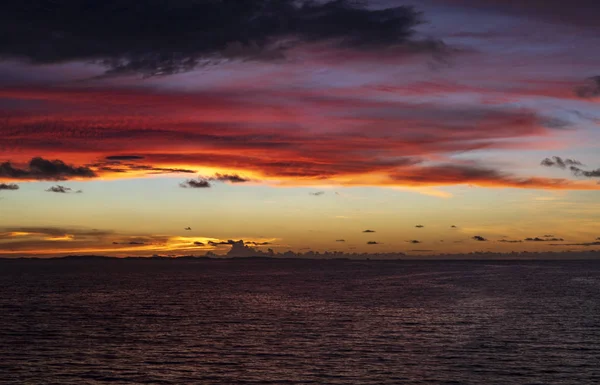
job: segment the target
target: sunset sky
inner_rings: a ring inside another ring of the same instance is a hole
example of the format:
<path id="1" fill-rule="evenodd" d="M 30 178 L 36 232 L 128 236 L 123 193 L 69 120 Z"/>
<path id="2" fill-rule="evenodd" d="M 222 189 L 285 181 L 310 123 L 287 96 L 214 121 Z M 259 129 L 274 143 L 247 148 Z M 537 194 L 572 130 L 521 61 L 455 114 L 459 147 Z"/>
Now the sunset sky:
<path id="1" fill-rule="evenodd" d="M 6 0 L 0 7 L 0 257 L 92 254 L 113 256 L 226 254 L 231 248 L 227 240 L 242 240 L 255 250 L 378 253 L 402 252 L 413 255 L 483 251 L 559 251 L 600 249 L 600 28 L 600 2 L 589 0 L 502 1 L 498 0 L 342 1 L 305 3 L 289 1 L 132 1 Z"/>

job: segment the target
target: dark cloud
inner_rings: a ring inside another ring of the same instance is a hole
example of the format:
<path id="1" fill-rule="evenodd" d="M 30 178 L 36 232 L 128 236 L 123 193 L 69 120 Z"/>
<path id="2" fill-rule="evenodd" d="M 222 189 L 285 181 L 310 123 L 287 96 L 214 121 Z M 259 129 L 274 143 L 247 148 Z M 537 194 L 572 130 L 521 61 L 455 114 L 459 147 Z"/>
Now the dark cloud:
<path id="1" fill-rule="evenodd" d="M 209 241 L 208 244 L 212 246 L 227 245 L 232 245 L 237 242 L 233 240 L 229 240 L 227 241 L 219 241 L 217 242 L 213 241 Z"/>
<path id="2" fill-rule="evenodd" d="M 336 242 L 346 242 L 345 239 L 337 239 Z"/>
<path id="3" fill-rule="evenodd" d="M 154 174 L 187 173 L 195 173 L 195 170 L 175 168 L 168 168 L 156 167 L 148 165 L 124 164 L 119 164 L 120 167 L 105 166 L 102 170 L 105 171 L 121 172 L 136 171 L 148 171 L 149 174 Z"/>
<path id="4" fill-rule="evenodd" d="M 419 228 L 423 228 L 426 226 L 422 225 L 417 225 L 414 227 Z"/>
<path id="5" fill-rule="evenodd" d="M 319 191 L 317 192 L 313 192 L 309 193 L 310 195 L 315 196 L 320 196 L 325 194 L 325 192 L 323 191 Z"/>
<path id="6" fill-rule="evenodd" d="M 148 76 L 170 74 L 190 70 L 198 66 L 226 59 L 264 60 L 282 58 L 287 48 L 303 42 L 329 42 L 335 46 L 356 49 L 376 49 L 402 45 L 418 51 L 439 49 L 439 45 L 431 42 L 420 44 L 411 40 L 414 27 L 422 22 L 420 14 L 409 7 L 396 7 L 376 10 L 368 8 L 366 3 L 347 0 L 322 1 L 300 0 L 254 0 L 250 1 L 196 0 L 145 0 L 142 7 L 138 0 L 5 0 L 0 7 L 0 58 L 24 58 L 35 64 L 57 63 L 71 61 L 95 61 L 108 67 L 107 73 L 140 73 Z"/>
<path id="7" fill-rule="evenodd" d="M 40 157 L 34 157 L 29 163 L 27 168 L 16 168 L 9 162 L 0 163 L 0 177 L 12 179 L 35 180 L 53 180 L 57 181 L 75 178 L 93 178 L 97 176 L 95 172 L 88 167 L 81 167 L 69 165 L 60 160 L 47 160 Z"/>
<path id="8" fill-rule="evenodd" d="M 600 169 L 599 169 L 588 171 L 575 166 L 572 166 L 568 169 L 570 169 L 572 173 L 576 176 L 580 176 L 590 178 L 595 178 L 600 177 Z"/>
<path id="9" fill-rule="evenodd" d="M 417 240 L 408 240 L 410 241 L 405 241 L 412 244 L 418 244 L 422 243 L 421 241 Z"/>
<path id="10" fill-rule="evenodd" d="M 201 242 L 197 241 L 193 243 L 195 246 L 204 246 L 205 244 Z"/>
<path id="11" fill-rule="evenodd" d="M 563 243 L 559 244 L 550 244 L 550 246 L 587 246 L 585 247 L 594 246 L 600 246 L 600 241 L 595 241 L 597 242 L 581 243 L 577 243 L 567 244 Z"/>
<path id="12" fill-rule="evenodd" d="M 472 238 L 473 240 L 482 242 L 487 241 L 487 239 L 481 236 L 473 236 Z"/>
<path id="13" fill-rule="evenodd" d="M 600 177 L 600 169 L 592 170 L 585 170 L 580 167 L 585 165 L 579 161 L 571 159 L 564 159 L 558 156 L 554 156 L 551 158 L 547 158 L 542 161 L 541 165 L 548 167 L 555 167 L 563 169 L 567 168 L 571 171 L 573 175 L 581 177 L 593 178 Z"/>
<path id="14" fill-rule="evenodd" d="M 564 239 L 560 238 L 546 238 L 534 237 L 530 237 L 525 239 L 526 242 L 557 242 L 564 241 Z"/>
<path id="15" fill-rule="evenodd" d="M 18 190 L 19 188 L 19 186 L 15 184 L 11 183 L 8 184 L 4 183 L 0 183 L 0 190 Z"/>
<path id="16" fill-rule="evenodd" d="M 587 79 L 587 84 L 575 88 L 575 92 L 579 97 L 584 98 L 592 98 L 600 96 L 600 76 L 595 76 Z"/>
<path id="17" fill-rule="evenodd" d="M 541 165 L 547 167 L 555 167 L 559 168 L 564 169 L 571 166 L 582 166 L 583 164 L 577 160 L 566 158 L 562 158 L 558 156 L 554 156 L 551 158 L 546 158 L 542 160 Z"/>
<path id="18" fill-rule="evenodd" d="M 514 240 L 500 239 L 502 240 L 498 240 L 498 242 L 505 243 L 521 243 L 524 241 L 520 240 Z"/>
<path id="19" fill-rule="evenodd" d="M 145 242 L 135 241 L 131 241 L 127 242 L 112 242 L 112 244 L 117 245 L 143 245 L 147 244 Z"/>
<path id="20" fill-rule="evenodd" d="M 249 245 L 258 246 L 262 246 L 271 245 L 271 243 L 269 242 L 261 242 L 249 241 L 244 242 Z"/>
<path id="21" fill-rule="evenodd" d="M 364 230 L 363 233 L 375 233 L 376 231 L 368 229 L 366 230 Z"/>
<path id="22" fill-rule="evenodd" d="M 458 227 L 455 225 L 451 225 L 453 226 L 449 226 L 454 229 Z"/>
<path id="23" fill-rule="evenodd" d="M 369 241 L 368 240 L 367 245 L 377 245 L 381 243 L 374 241 L 373 241 Z"/>
<path id="24" fill-rule="evenodd" d="M 191 231 L 192 230 L 191 227 L 188 227 L 184 228 L 184 230 Z"/>
<path id="25" fill-rule="evenodd" d="M 551 235 L 544 235 L 543 237 L 547 238 L 551 238 L 556 236 L 549 234 Z"/>
<path id="26" fill-rule="evenodd" d="M 72 189 L 64 186 L 58 185 L 51 187 L 44 191 L 58 193 L 69 193 L 73 190 Z"/>
<path id="27" fill-rule="evenodd" d="M 197 179 L 189 179 L 184 182 L 180 183 L 180 187 L 185 188 L 210 188 L 211 186 L 210 182 L 205 179 L 199 178 Z"/>
<path id="28" fill-rule="evenodd" d="M 131 155 L 115 155 L 111 156 L 106 156 L 105 159 L 111 161 L 121 161 L 140 160 L 145 158 L 143 156 Z"/>
<path id="29" fill-rule="evenodd" d="M 243 183 L 248 182 L 251 180 L 240 176 L 236 174 L 224 174 L 216 173 L 215 175 L 207 180 L 220 182 L 239 183 Z"/>

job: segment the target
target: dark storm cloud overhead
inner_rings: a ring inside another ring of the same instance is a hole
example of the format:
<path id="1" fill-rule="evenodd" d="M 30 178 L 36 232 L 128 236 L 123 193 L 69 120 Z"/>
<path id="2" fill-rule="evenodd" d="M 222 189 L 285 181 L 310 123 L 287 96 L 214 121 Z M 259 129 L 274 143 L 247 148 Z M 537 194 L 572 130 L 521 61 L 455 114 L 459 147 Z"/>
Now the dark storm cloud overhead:
<path id="1" fill-rule="evenodd" d="M 210 188 L 211 186 L 210 182 L 205 179 L 199 178 L 197 179 L 189 179 L 179 184 L 180 187 L 185 188 Z"/>
<path id="2" fill-rule="evenodd" d="M 587 84 L 577 87 L 576 87 L 575 91 L 578 96 L 582 98 L 592 98 L 600 96 L 600 76 L 595 76 L 587 79 Z"/>
<path id="3" fill-rule="evenodd" d="M 257 59 L 281 58 L 288 46 L 304 42 L 335 42 L 336 46 L 358 49 L 371 49 L 402 45 L 417 45 L 411 39 L 414 27 L 422 22 L 420 14 L 408 6 L 374 10 L 359 2 L 343 0 L 327 1 L 291 0 L 250 0 L 244 1 L 224 0 L 146 0 L 141 7 L 139 0 L 5 0 L 0 7 L 0 58 L 24 58 L 34 63 L 57 63 L 77 60 L 101 62 L 108 67 L 108 72 L 131 72 L 152 75 L 170 74 L 189 70 L 208 61 L 226 58 Z M 429 42 L 416 47 L 421 50 L 439 48 Z"/>
<path id="4" fill-rule="evenodd" d="M 27 168 L 19 168 L 15 167 L 9 162 L 0 163 L 0 178 L 31 180 L 53 180 L 57 181 L 75 178 L 93 178 L 98 175 L 88 167 L 81 167 L 69 165 L 60 160 L 47 160 L 40 157 L 34 157 L 29 163 Z"/>
<path id="5" fill-rule="evenodd" d="M 482 242 L 487 241 L 487 239 L 481 236 L 473 236 L 472 239 L 476 241 Z"/>
<path id="6" fill-rule="evenodd" d="M 69 193 L 73 190 L 72 189 L 64 186 L 58 185 L 51 187 L 44 191 L 47 191 L 45 192 L 63 193 Z"/>
<path id="7" fill-rule="evenodd" d="M 4 183 L 0 183 L 0 190 L 10 190 L 8 191 L 14 190 L 18 190 L 19 188 L 19 186 L 15 184 L 11 183 L 8 184 Z"/>
<path id="8" fill-rule="evenodd" d="M 583 164 L 577 160 L 566 158 L 562 158 L 558 156 L 554 156 L 551 158 L 546 158 L 541 161 L 541 165 L 547 167 L 555 167 L 563 169 L 573 166 L 583 166 Z"/>

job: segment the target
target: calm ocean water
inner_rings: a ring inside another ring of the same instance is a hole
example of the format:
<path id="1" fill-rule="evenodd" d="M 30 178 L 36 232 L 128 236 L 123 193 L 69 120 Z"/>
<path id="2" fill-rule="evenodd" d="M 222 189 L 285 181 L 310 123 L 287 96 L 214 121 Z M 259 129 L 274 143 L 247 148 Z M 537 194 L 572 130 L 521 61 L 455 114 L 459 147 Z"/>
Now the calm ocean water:
<path id="1" fill-rule="evenodd" d="M 273 261 L 251 260 L 215 261 L 0 261 L 0 384 L 464 384 L 600 384 L 600 262 L 479 262 Z"/>

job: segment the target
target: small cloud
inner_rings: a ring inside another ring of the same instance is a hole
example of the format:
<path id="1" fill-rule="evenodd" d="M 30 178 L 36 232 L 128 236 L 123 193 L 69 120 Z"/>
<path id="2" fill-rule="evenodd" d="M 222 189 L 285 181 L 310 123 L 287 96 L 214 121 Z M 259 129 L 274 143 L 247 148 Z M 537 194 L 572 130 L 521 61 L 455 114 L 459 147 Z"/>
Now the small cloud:
<path id="1" fill-rule="evenodd" d="M 120 242 L 115 242 L 117 241 L 111 243 L 114 245 L 144 245 L 147 243 L 138 241 Z"/>
<path id="2" fill-rule="evenodd" d="M 140 160 L 145 158 L 143 156 L 131 155 L 115 155 L 113 156 L 109 156 L 105 157 L 106 160 L 115 161 L 123 161 Z"/>
<path id="3" fill-rule="evenodd" d="M 345 239 L 337 239 L 336 242 L 346 242 Z"/>
<path id="4" fill-rule="evenodd" d="M 374 241 L 369 241 L 368 240 L 367 245 L 378 245 L 381 243 Z"/>
<path id="5" fill-rule="evenodd" d="M 209 181 L 223 182 L 236 183 L 243 183 L 248 182 L 251 180 L 240 176 L 236 174 L 224 174 L 216 173 L 214 177 L 208 178 Z"/>
<path id="6" fill-rule="evenodd" d="M 406 241 L 406 242 L 414 244 L 418 244 L 422 243 L 421 241 L 417 240 L 410 240 Z"/>
<path id="7" fill-rule="evenodd" d="M 581 162 L 573 159 L 565 158 L 564 159 L 558 156 L 554 156 L 551 158 L 546 158 L 542 160 L 541 165 L 547 167 L 554 167 L 564 169 L 571 166 L 584 166 Z"/>
<path id="8" fill-rule="evenodd" d="M 514 240 L 500 239 L 502 240 L 498 240 L 498 242 L 505 243 L 521 243 L 524 241 L 520 240 Z"/>
<path id="9" fill-rule="evenodd" d="M 79 194 L 83 193 L 83 190 L 80 189 L 74 192 L 77 194 Z"/>
<path id="10" fill-rule="evenodd" d="M 320 191 L 316 192 L 313 192 L 309 193 L 310 195 L 315 196 L 321 196 L 325 194 L 325 191 Z"/>
<path id="11" fill-rule="evenodd" d="M 184 230 L 189 231 L 193 230 L 190 228 L 192 227 L 185 227 Z"/>
<path id="12" fill-rule="evenodd" d="M 271 245 L 271 243 L 269 242 L 261 242 L 249 241 L 245 241 L 245 244 L 255 246 L 262 246 Z"/>
<path id="13" fill-rule="evenodd" d="M 414 226 L 417 228 L 422 228 L 426 227 L 423 225 L 419 225 L 421 224 Z"/>
<path id="14" fill-rule="evenodd" d="M 204 246 L 205 244 L 201 242 L 197 241 L 193 243 L 195 246 Z"/>
<path id="15" fill-rule="evenodd" d="M 542 237 L 549 238 L 556 237 L 553 235 L 545 235 Z"/>
<path id="16" fill-rule="evenodd" d="M 210 182 L 205 179 L 200 178 L 196 179 L 189 179 L 179 184 L 180 187 L 185 188 L 192 188 L 196 189 L 201 188 L 210 188 L 211 186 Z"/>
<path id="17" fill-rule="evenodd" d="M 364 230 L 363 233 L 375 233 L 376 231 L 368 229 L 366 230 Z"/>
<path id="18" fill-rule="evenodd" d="M 481 236 L 476 235 L 478 236 L 473 236 L 472 239 L 476 241 L 483 242 L 487 241 L 487 239 Z"/>
<path id="19" fill-rule="evenodd" d="M 457 227 L 456 225 L 451 225 L 450 227 L 454 229 L 458 228 Z"/>
<path id="20" fill-rule="evenodd" d="M 7 184 L 3 183 L 0 183 L 0 190 L 7 190 L 12 191 L 20 189 L 18 188 L 20 187 L 16 184 L 11 183 Z"/>
<path id="21" fill-rule="evenodd" d="M 53 186 L 49 188 L 46 190 L 44 190 L 48 192 L 61 193 L 69 193 L 73 189 L 59 185 L 56 186 Z"/>

